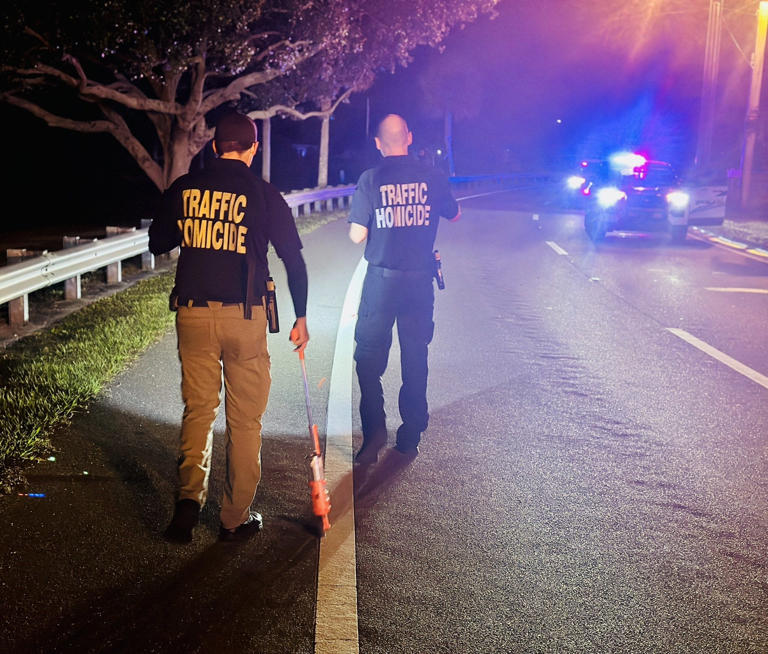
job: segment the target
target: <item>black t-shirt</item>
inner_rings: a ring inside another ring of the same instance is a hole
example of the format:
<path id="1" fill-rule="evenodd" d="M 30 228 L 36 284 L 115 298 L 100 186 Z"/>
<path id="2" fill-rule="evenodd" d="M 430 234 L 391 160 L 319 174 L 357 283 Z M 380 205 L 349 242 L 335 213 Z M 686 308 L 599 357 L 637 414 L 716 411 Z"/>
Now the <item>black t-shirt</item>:
<path id="1" fill-rule="evenodd" d="M 220 158 L 211 162 L 204 170 L 191 172 L 177 179 L 164 194 L 161 215 L 150 227 L 150 250 L 157 255 L 181 244 L 176 274 L 176 291 L 180 300 L 243 302 L 246 294 L 248 257 L 253 257 L 256 263 L 254 283 L 263 290 L 268 274 L 267 249 L 271 241 L 277 254 L 283 260 L 300 258 L 301 242 L 289 207 L 276 187 L 260 179 L 241 161 Z"/>
<path id="2" fill-rule="evenodd" d="M 431 270 L 433 259 L 433 247 L 440 217 L 453 218 L 458 214 L 458 206 L 451 194 L 448 177 L 439 170 L 427 166 L 406 156 L 388 156 L 377 166 L 364 172 L 360 177 L 353 198 L 348 222 L 362 225 L 369 229 L 365 251 L 365 257 L 369 264 L 397 270 Z"/>

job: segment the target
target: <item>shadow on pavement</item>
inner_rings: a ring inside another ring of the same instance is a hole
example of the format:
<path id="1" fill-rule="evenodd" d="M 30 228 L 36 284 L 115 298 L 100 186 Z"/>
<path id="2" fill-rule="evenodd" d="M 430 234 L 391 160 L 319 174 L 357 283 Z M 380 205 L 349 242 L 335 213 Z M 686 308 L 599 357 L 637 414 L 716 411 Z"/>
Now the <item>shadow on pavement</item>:
<path id="1" fill-rule="evenodd" d="M 388 449 L 379 455 L 379 461 L 371 466 L 356 466 L 354 473 L 354 490 L 356 519 L 359 521 L 364 519 L 375 505 L 378 499 L 385 490 L 394 486 L 414 459 L 403 455 L 392 449 Z"/>
<path id="2" fill-rule="evenodd" d="M 0 505 L 0 520 L 11 527 L 0 534 L 0 564 L 4 597 L 0 633 L 4 652 L 264 652 L 312 652 L 314 628 L 314 598 L 318 540 L 304 525 L 312 521 L 307 484 L 306 445 L 298 436 L 265 434 L 262 453 L 263 476 L 253 507 L 264 514 L 264 531 L 246 544 L 218 543 L 218 514 L 224 464 L 224 436 L 216 432 L 209 497 L 190 545 L 167 544 L 160 536 L 171 515 L 176 485 L 175 461 L 179 424 L 165 424 L 113 409 L 100 402 L 90 412 L 77 416 L 71 428 L 55 438 L 59 451 L 54 462 L 42 462 L 29 474 L 30 491 L 45 492 L 45 498 L 7 497 Z"/>

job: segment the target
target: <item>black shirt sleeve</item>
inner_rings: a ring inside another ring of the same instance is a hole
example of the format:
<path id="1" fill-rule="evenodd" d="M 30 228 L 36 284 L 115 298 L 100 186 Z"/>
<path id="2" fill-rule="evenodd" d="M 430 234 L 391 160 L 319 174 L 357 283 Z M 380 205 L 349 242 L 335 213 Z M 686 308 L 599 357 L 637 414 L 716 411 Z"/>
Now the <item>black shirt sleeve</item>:
<path id="1" fill-rule="evenodd" d="M 454 198 L 451 191 L 450 182 L 447 176 L 441 174 L 438 176 L 439 206 L 439 215 L 449 219 L 453 219 L 458 214 L 459 210 L 458 204 Z"/>
<path id="2" fill-rule="evenodd" d="M 299 250 L 296 253 L 283 259 L 286 270 L 287 278 L 295 313 L 296 318 L 305 317 L 308 293 L 308 280 L 305 262 Z"/>
<path id="3" fill-rule="evenodd" d="M 296 317 L 305 317 L 308 291 L 308 280 L 306 266 L 301 251 L 302 245 L 291 210 L 278 190 L 270 184 L 265 183 L 264 190 L 268 221 L 268 239 L 273 244 L 276 253 L 285 266 L 287 278 Z"/>
<path id="4" fill-rule="evenodd" d="M 270 184 L 264 183 L 264 191 L 267 214 L 267 237 L 274 247 L 277 254 L 282 260 L 294 253 L 301 250 L 302 245 L 290 207 L 277 189 Z"/>

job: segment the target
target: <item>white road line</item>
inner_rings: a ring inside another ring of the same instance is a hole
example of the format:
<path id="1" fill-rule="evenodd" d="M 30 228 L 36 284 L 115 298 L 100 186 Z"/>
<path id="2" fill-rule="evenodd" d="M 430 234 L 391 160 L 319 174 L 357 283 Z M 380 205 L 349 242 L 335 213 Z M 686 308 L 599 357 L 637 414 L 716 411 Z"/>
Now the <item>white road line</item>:
<path id="1" fill-rule="evenodd" d="M 716 292 L 746 293 L 763 294 L 768 294 L 768 289 L 751 288 L 735 287 L 705 287 L 705 290 Z"/>
<path id="2" fill-rule="evenodd" d="M 568 255 L 567 251 L 554 242 L 552 241 L 546 241 L 546 244 L 551 248 L 559 255 Z"/>
<path id="3" fill-rule="evenodd" d="M 357 595 L 355 529 L 352 474 L 353 462 L 351 389 L 354 330 L 362 284 L 367 268 L 367 262 L 362 258 L 352 277 L 346 293 L 338 329 L 330 382 L 326 431 L 325 473 L 332 506 L 329 518 L 332 526 L 321 541 L 320 546 L 316 601 L 315 646 L 315 654 L 359 654 L 357 610 Z"/>
<path id="4" fill-rule="evenodd" d="M 455 201 L 462 201 L 496 194 L 508 192 L 515 189 L 504 189 L 502 190 L 496 190 L 467 196 L 457 197 Z"/>
<path id="5" fill-rule="evenodd" d="M 697 348 L 703 352 L 724 364 L 765 388 L 768 389 L 768 377 L 752 369 L 733 358 L 687 332 L 684 330 L 676 328 L 667 328 L 668 331 Z"/>

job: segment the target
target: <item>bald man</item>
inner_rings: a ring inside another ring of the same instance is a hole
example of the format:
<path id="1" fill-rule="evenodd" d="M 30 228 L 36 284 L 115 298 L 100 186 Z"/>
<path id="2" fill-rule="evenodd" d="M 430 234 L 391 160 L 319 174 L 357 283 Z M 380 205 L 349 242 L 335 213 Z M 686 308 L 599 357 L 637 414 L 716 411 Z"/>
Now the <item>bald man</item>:
<path id="1" fill-rule="evenodd" d="M 428 346 L 432 339 L 434 328 L 433 318 L 435 265 L 433 249 L 440 217 L 458 221 L 460 213 L 445 174 L 407 156 L 412 137 L 405 120 L 399 115 L 391 114 L 382 119 L 374 141 L 383 158 L 379 165 L 364 172 L 359 179 L 348 220 L 350 224 L 349 237 L 356 243 L 366 242 L 364 255 L 368 265 L 362 291 L 355 333 L 355 361 L 361 396 L 360 409 L 363 437 L 362 446 L 355 458 L 356 464 L 369 465 L 377 461 L 379 451 L 387 444 L 388 436 L 381 378 L 387 367 L 393 327 L 397 325 L 401 356 L 402 383 L 399 394 L 400 425 L 396 434 L 395 451 L 411 459 L 418 454 L 418 446 L 429 419 L 427 402 Z"/>

